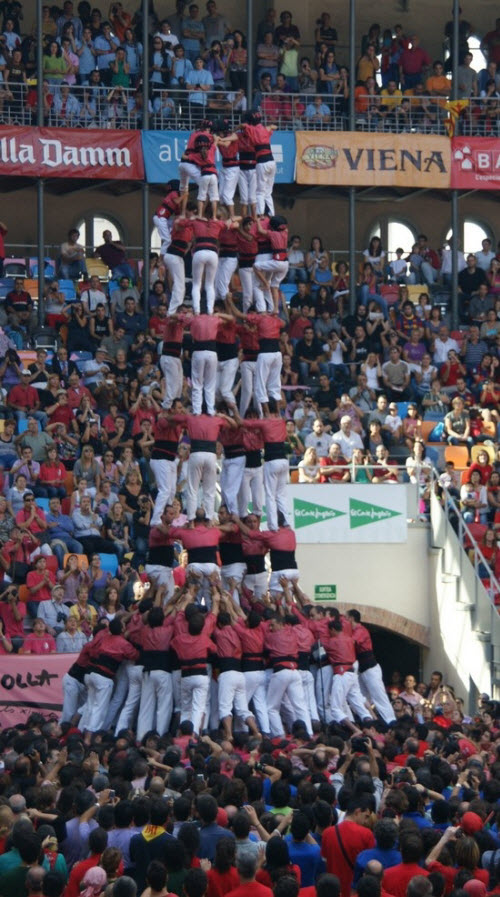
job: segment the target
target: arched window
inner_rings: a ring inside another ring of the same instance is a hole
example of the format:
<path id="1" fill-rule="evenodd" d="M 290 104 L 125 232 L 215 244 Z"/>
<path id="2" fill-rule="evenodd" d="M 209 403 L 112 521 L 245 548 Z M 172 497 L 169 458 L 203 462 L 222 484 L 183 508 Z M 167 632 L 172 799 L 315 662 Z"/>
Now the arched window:
<path id="1" fill-rule="evenodd" d="M 463 251 L 465 255 L 471 253 L 475 253 L 481 250 L 482 239 L 492 239 L 492 235 L 484 225 L 474 220 L 465 219 L 461 225 L 459 237 L 460 243 L 459 249 Z M 452 231 L 450 228 L 446 235 L 446 241 L 450 241 L 452 237 Z"/>
<path id="2" fill-rule="evenodd" d="M 79 242 L 85 246 L 88 252 L 97 246 L 102 244 L 102 234 L 104 230 L 110 230 L 112 234 L 112 240 L 123 241 L 123 233 L 117 222 L 110 219 L 104 215 L 90 213 L 83 218 L 79 220 L 75 226 L 80 231 Z"/>
<path id="3" fill-rule="evenodd" d="M 392 218 L 376 221 L 370 230 L 368 240 L 378 236 L 381 239 L 383 248 L 387 253 L 390 260 L 395 256 L 396 249 L 400 247 L 404 250 L 405 254 L 410 252 L 413 244 L 416 239 L 416 232 L 407 222 Z"/>

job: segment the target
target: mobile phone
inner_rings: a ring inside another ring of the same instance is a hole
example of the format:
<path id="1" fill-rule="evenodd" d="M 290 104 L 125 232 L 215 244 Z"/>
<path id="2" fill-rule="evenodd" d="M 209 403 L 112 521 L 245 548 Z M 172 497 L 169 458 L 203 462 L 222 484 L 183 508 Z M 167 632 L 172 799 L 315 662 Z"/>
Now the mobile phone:
<path id="1" fill-rule="evenodd" d="M 114 789 L 110 789 L 109 792 L 109 800 L 113 800 L 115 797 L 115 791 Z"/>

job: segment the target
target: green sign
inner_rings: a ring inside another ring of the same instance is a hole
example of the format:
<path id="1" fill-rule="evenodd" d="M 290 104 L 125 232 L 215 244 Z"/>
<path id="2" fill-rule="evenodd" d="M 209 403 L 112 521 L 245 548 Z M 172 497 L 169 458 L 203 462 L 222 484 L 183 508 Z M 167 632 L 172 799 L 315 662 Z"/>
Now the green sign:
<path id="1" fill-rule="evenodd" d="M 370 503 L 361 501 L 350 497 L 349 505 L 350 529 L 354 529 L 374 523 L 380 522 L 394 517 L 401 516 L 400 512 L 395 511 Z"/>
<path id="2" fill-rule="evenodd" d="M 345 512 L 330 508 L 314 503 L 308 502 L 294 497 L 293 506 L 294 504 L 294 523 L 295 529 L 297 529 L 319 523 L 342 516 L 345 516 Z"/>
<path id="3" fill-rule="evenodd" d="M 314 594 L 315 600 L 320 602 L 325 601 L 337 601 L 337 589 L 336 585 L 333 585 L 315 585 L 314 590 Z"/>

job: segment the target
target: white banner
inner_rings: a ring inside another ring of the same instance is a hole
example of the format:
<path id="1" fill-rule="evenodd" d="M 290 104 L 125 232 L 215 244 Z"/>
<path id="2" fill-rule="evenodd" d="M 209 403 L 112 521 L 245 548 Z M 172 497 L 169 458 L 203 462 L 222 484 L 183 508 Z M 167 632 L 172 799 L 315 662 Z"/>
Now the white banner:
<path id="1" fill-rule="evenodd" d="M 354 484 L 330 485 L 325 484 L 311 485 L 304 484 L 287 486 L 287 498 L 298 543 L 397 543 L 407 541 L 407 494 L 405 485 L 358 485 Z"/>

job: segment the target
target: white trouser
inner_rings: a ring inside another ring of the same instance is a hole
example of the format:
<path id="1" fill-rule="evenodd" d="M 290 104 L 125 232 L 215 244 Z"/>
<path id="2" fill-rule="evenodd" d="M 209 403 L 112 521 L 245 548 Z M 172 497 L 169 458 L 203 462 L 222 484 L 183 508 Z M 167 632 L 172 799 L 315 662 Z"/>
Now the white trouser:
<path id="1" fill-rule="evenodd" d="M 246 572 L 246 564 L 242 562 L 237 562 L 230 564 L 222 565 L 220 569 L 222 588 L 225 590 L 229 590 L 230 586 L 230 580 L 234 580 L 237 585 L 241 585 Z M 233 599 L 237 605 L 240 605 L 239 593 L 236 587 L 232 595 Z"/>
<path id="2" fill-rule="evenodd" d="M 240 490 L 245 468 L 245 455 L 234 458 L 224 459 L 221 472 L 220 480 L 220 484 L 222 500 L 227 506 L 229 513 L 233 514 L 237 514 L 239 509 L 238 504 L 238 497 Z"/>
<path id="3" fill-rule="evenodd" d="M 194 520 L 198 502 L 198 490 L 201 483 L 202 493 L 202 505 L 209 521 L 213 519 L 215 508 L 216 480 L 216 455 L 212 452 L 192 452 L 188 460 L 188 478 L 186 508 L 189 521 Z"/>
<path id="4" fill-rule="evenodd" d="M 281 400 L 281 379 L 282 357 L 281 352 L 277 352 L 260 352 L 257 358 L 255 372 L 255 396 L 259 403 L 267 403 L 270 396 L 277 401 Z"/>
<path id="5" fill-rule="evenodd" d="M 238 357 L 227 359 L 226 360 L 218 361 L 217 370 L 216 391 L 228 405 L 235 405 L 235 397 L 232 391 L 238 370 L 239 364 Z"/>
<path id="6" fill-rule="evenodd" d="M 274 307 L 269 285 L 264 289 L 259 278 L 254 273 L 254 289 L 253 291 L 254 301 L 257 311 L 262 312 L 268 311 L 272 312 Z M 255 259 L 255 266 L 261 267 L 264 262 L 272 261 L 272 253 L 258 253 Z"/>
<path id="7" fill-rule="evenodd" d="M 243 312 L 247 313 L 254 300 L 254 286 L 255 276 L 252 267 L 239 267 L 239 274 L 242 290 L 242 302 Z M 258 311 L 264 311 L 266 308 L 257 308 Z"/>
<path id="8" fill-rule="evenodd" d="M 103 729 L 107 710 L 113 687 L 113 679 L 102 675 L 96 672 L 92 672 L 85 677 L 85 681 L 88 691 L 88 696 L 87 701 L 90 712 L 86 728 L 90 732 L 96 732 Z"/>
<path id="9" fill-rule="evenodd" d="M 244 672 L 247 703 L 253 702 L 254 713 L 258 723 L 261 732 L 267 734 L 270 732 L 266 692 L 267 687 L 266 674 L 264 670 L 256 670 Z"/>
<path id="10" fill-rule="evenodd" d="M 327 723 L 332 722 L 331 703 L 330 699 L 331 694 L 333 674 L 333 670 L 330 663 L 322 667 L 318 667 L 315 686 L 316 698 L 319 715 L 321 720 Z"/>
<path id="11" fill-rule="evenodd" d="M 252 513 L 258 516 L 262 516 L 264 492 L 263 477 L 263 466 L 249 468 L 245 466 L 238 499 L 239 511 L 239 517 L 247 517 L 250 500 L 252 504 Z"/>
<path id="12" fill-rule="evenodd" d="M 288 272 L 289 264 L 287 260 L 282 261 L 271 258 L 270 260 L 261 262 L 256 261 L 255 266 L 260 270 L 271 274 L 270 285 L 272 287 L 279 287 L 284 278 Z"/>
<path id="13" fill-rule="evenodd" d="M 150 731 L 155 730 L 162 736 L 166 733 L 170 724 L 173 708 L 172 678 L 170 673 L 160 670 L 155 670 L 143 673 L 142 687 L 137 728 L 137 740 L 141 741 L 145 734 Z"/>
<path id="14" fill-rule="evenodd" d="M 185 295 L 185 267 L 184 258 L 178 255 L 167 253 L 163 256 L 164 263 L 172 278 L 172 288 L 168 311 L 168 315 L 173 315 L 184 301 Z"/>
<path id="15" fill-rule="evenodd" d="M 267 692 L 267 701 L 271 737 L 281 737 L 285 734 L 280 715 L 280 707 L 285 695 L 289 698 L 295 720 L 304 719 L 304 714 L 307 713 L 301 677 L 298 670 L 286 669 L 273 673 L 270 679 Z M 311 732 L 309 721 L 308 733 Z"/>
<path id="16" fill-rule="evenodd" d="M 334 674 L 333 679 L 331 693 L 331 714 L 334 722 L 341 722 L 345 717 L 344 703 L 348 702 L 354 712 L 358 715 L 361 720 L 365 719 L 369 715 L 363 702 L 359 702 L 358 693 L 359 687 L 357 681 L 357 675 L 353 672 L 346 672 L 342 674 Z"/>
<path id="17" fill-rule="evenodd" d="M 245 721 L 251 715 L 248 706 L 246 692 L 244 673 L 232 670 L 221 672 L 218 678 L 218 702 L 219 716 L 221 720 L 233 714 L 233 705 L 234 707 L 234 715 Z"/>
<path id="18" fill-rule="evenodd" d="M 175 496 L 177 480 L 177 465 L 175 461 L 159 459 L 151 459 L 149 463 L 152 471 L 154 475 L 158 491 L 151 520 L 151 526 L 157 526 L 161 521 L 161 516 L 166 504 L 170 504 Z"/>
<path id="19" fill-rule="evenodd" d="M 372 714 L 369 708 L 369 701 L 363 693 L 361 689 L 357 669 L 357 661 L 354 665 L 355 673 L 355 684 L 349 693 L 349 697 L 347 703 L 347 707 L 353 711 L 359 714 L 358 708 L 363 708 L 363 714 L 360 719 L 371 718 Z"/>
<path id="20" fill-rule="evenodd" d="M 242 361 L 240 365 L 240 370 L 241 384 L 239 410 L 240 415 L 243 419 L 247 411 L 254 396 L 254 388 L 256 361 Z"/>
<path id="21" fill-rule="evenodd" d="M 200 734 L 202 724 L 205 713 L 209 688 L 209 677 L 206 675 L 194 675 L 181 678 L 181 720 L 190 720 L 193 725 L 194 735 Z"/>
<path id="22" fill-rule="evenodd" d="M 115 729 L 115 737 L 121 729 L 127 729 L 133 726 L 140 701 L 142 686 L 142 681 L 143 667 L 133 662 L 127 663 L 128 688 L 127 697 L 125 703 L 120 713 Z"/>
<path id="23" fill-rule="evenodd" d="M 244 205 L 252 205 L 256 204 L 256 194 L 257 184 L 256 171 L 255 168 L 250 170 L 240 170 L 238 180 L 238 184 L 240 199 L 240 203 Z"/>
<path id="24" fill-rule="evenodd" d="M 384 686 L 381 668 L 378 662 L 376 665 L 358 674 L 361 690 L 373 703 L 377 711 L 387 725 L 395 720 L 395 715 Z"/>
<path id="25" fill-rule="evenodd" d="M 172 678 L 173 700 L 175 713 L 180 713 L 181 705 L 181 669 L 176 669 L 171 674 Z"/>
<path id="26" fill-rule="evenodd" d="M 301 677 L 305 696 L 305 705 L 308 708 L 311 720 L 319 721 L 319 716 L 315 693 L 315 688 L 314 677 L 310 670 L 300 670 Z"/>
<path id="27" fill-rule="evenodd" d="M 314 683 L 312 675 L 309 671 L 305 671 L 299 670 L 303 687 L 305 699 L 303 707 L 299 718 L 305 722 L 308 732 L 312 733 L 312 719 L 318 720 L 317 708 L 314 693 Z M 288 696 L 286 694 L 283 699 L 281 714 L 289 730 L 291 730 L 293 724 L 297 719 Z M 312 696 L 312 705 L 309 701 Z"/>
<path id="28" fill-rule="evenodd" d="M 204 396 L 208 415 L 215 415 L 215 400 L 217 369 L 217 356 L 216 352 L 209 350 L 195 350 L 192 355 L 191 364 L 192 398 L 192 402 L 193 414 L 201 414 L 203 397 Z"/>
<path id="29" fill-rule="evenodd" d="M 77 712 L 78 708 L 85 702 L 86 696 L 86 691 L 85 686 L 72 676 L 67 673 L 64 674 L 62 682 L 63 686 L 63 704 L 60 722 L 69 722 Z"/>
<path id="30" fill-rule="evenodd" d="M 128 673 L 128 662 L 122 662 L 119 667 L 114 683 L 114 687 L 113 692 L 106 716 L 105 725 L 106 730 L 113 728 L 127 696 L 129 686 Z"/>
<path id="31" fill-rule="evenodd" d="M 252 593 L 253 597 L 257 600 L 263 597 L 267 593 L 268 577 L 268 573 L 264 571 L 260 573 L 247 573 L 244 578 L 243 583 L 244 586 L 248 591 Z"/>
<path id="32" fill-rule="evenodd" d="M 220 569 L 217 564 L 208 562 L 206 563 L 192 562 L 187 565 L 186 574 L 192 573 L 196 574 L 196 581 L 199 586 L 198 595 L 197 593 L 197 604 L 204 603 L 210 610 L 211 606 L 211 582 L 210 578 L 214 573 L 219 575 Z M 204 599 L 203 603 L 201 599 Z"/>
<path id="33" fill-rule="evenodd" d="M 163 255 L 167 250 L 171 242 L 172 236 L 171 237 L 174 220 L 173 217 L 168 218 L 155 215 L 153 217 L 153 223 L 156 227 L 159 233 L 161 241 L 161 246 L 160 251 Z"/>
<path id="34" fill-rule="evenodd" d="M 283 589 L 280 583 L 280 578 L 286 578 L 289 583 L 298 582 L 299 578 L 299 573 L 298 569 L 288 568 L 290 569 L 282 569 L 272 572 L 269 579 L 269 591 L 276 594 L 282 594 Z"/>
<path id="35" fill-rule="evenodd" d="M 212 314 L 214 309 L 215 295 L 215 279 L 218 263 L 218 256 L 215 251 L 208 249 L 202 249 L 194 252 L 192 262 L 192 305 L 194 314 L 200 314 L 201 292 L 202 281 L 204 276 L 204 282 L 206 297 L 207 313 Z"/>
<path id="36" fill-rule="evenodd" d="M 267 513 L 267 525 L 269 530 L 276 530 L 278 527 L 278 510 L 282 512 L 285 518 L 285 523 L 290 524 L 289 514 L 286 499 L 286 488 L 288 481 L 289 464 L 286 458 L 282 459 L 275 459 L 264 462 L 264 471 L 263 475 L 266 507 Z"/>
<path id="37" fill-rule="evenodd" d="M 231 280 L 237 268 L 238 261 L 236 256 L 231 257 L 225 257 L 219 258 L 215 281 L 215 291 L 216 299 L 225 300 L 230 290 Z"/>
<path id="38" fill-rule="evenodd" d="M 276 174 L 276 162 L 272 160 L 256 164 L 256 190 L 257 212 L 258 215 L 264 214 L 267 205 L 269 215 L 273 216 L 275 213 L 272 193 Z"/>
<path id="39" fill-rule="evenodd" d="M 229 207 L 234 205 L 234 198 L 237 185 L 238 185 L 240 172 L 239 166 L 233 166 L 229 167 L 223 167 L 219 172 L 219 190 L 221 203 Z"/>
<path id="40" fill-rule="evenodd" d="M 166 589 L 163 601 L 164 605 L 170 601 L 174 594 L 175 589 L 175 585 L 172 568 L 166 566 L 153 564 L 146 564 L 145 570 L 149 577 L 160 586 L 164 586 Z"/>
<path id="41" fill-rule="evenodd" d="M 197 200 L 200 202 L 204 202 L 207 198 L 211 201 L 219 201 L 219 195 L 217 175 L 213 174 L 209 174 L 207 175 L 201 175 L 198 184 L 198 193 Z"/>
<path id="42" fill-rule="evenodd" d="M 174 399 L 182 397 L 183 379 L 183 371 L 181 358 L 164 355 L 160 356 L 160 367 L 164 377 L 165 387 L 164 400 L 163 398 L 162 407 L 168 410 L 172 406 Z"/>
<path id="43" fill-rule="evenodd" d="M 201 171 L 199 167 L 189 162 L 181 161 L 179 165 L 179 176 L 180 184 L 179 191 L 181 194 L 188 191 L 190 180 L 194 181 L 198 186 L 201 175 Z"/>

